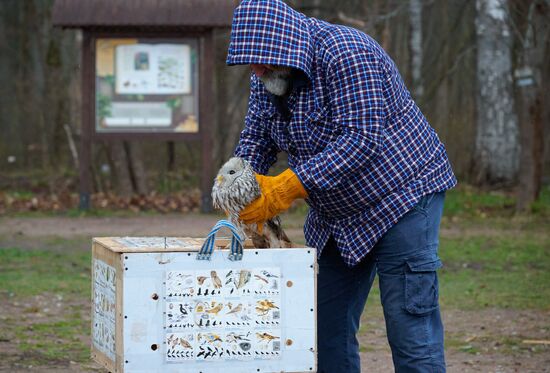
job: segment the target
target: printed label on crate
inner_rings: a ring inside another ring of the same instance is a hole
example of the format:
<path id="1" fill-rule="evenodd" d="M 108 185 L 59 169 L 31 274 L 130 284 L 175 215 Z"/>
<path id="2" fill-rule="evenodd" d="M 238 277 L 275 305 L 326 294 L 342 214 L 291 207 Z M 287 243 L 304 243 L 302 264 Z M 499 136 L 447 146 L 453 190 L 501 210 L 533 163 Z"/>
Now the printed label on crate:
<path id="1" fill-rule="evenodd" d="M 253 322 L 254 318 L 254 311 L 255 303 L 253 299 L 248 297 L 242 297 L 235 300 L 228 301 L 226 305 L 225 316 L 225 326 L 228 328 L 244 327 L 251 326 Z"/>
<path id="2" fill-rule="evenodd" d="M 255 326 L 263 327 L 270 326 L 278 326 L 280 323 L 280 316 L 281 312 L 280 307 L 281 303 L 279 298 L 270 297 L 268 298 L 264 298 L 256 299 L 255 303 Z"/>
<path id="3" fill-rule="evenodd" d="M 195 305 L 194 313 L 195 321 L 195 325 L 200 329 L 207 328 L 218 329 L 224 327 L 224 312 L 223 312 L 226 307 L 224 300 L 220 299 L 213 299 L 211 300 L 197 301 Z"/>
<path id="4" fill-rule="evenodd" d="M 208 270 L 182 271 L 166 271 L 165 284 L 166 305 L 165 328 L 168 333 L 166 339 L 166 361 L 173 362 L 190 360 L 201 361 L 263 359 L 274 359 L 281 356 L 281 269 L 267 268 L 228 269 L 216 268 Z M 189 337 L 194 332 L 193 338 Z"/>
<path id="5" fill-rule="evenodd" d="M 221 296 L 224 291 L 224 283 L 222 280 L 226 277 L 227 270 L 219 270 L 199 271 L 195 271 L 196 281 L 196 296 L 201 297 L 206 297 Z"/>
<path id="6" fill-rule="evenodd" d="M 280 330 L 269 329 L 265 330 L 255 330 L 255 344 L 254 357 L 260 359 L 270 359 L 279 358 L 281 351 L 281 335 Z"/>
<path id="7" fill-rule="evenodd" d="M 115 318 L 116 296 L 116 272 L 115 268 L 98 259 L 93 259 L 93 284 L 94 304 L 93 323 L 92 338 L 94 346 L 111 359 L 115 360 Z"/>
<path id="8" fill-rule="evenodd" d="M 113 239 L 118 243 L 126 247 L 131 248 L 185 248 L 187 247 L 192 248 L 197 246 L 193 244 L 176 238 L 170 237 L 121 237 L 119 238 Z"/>
<path id="9" fill-rule="evenodd" d="M 249 360 L 254 358 L 254 350 L 253 345 L 254 341 L 253 336 L 253 332 L 249 330 L 235 330 L 237 331 L 228 332 L 225 337 L 225 345 L 226 359 Z"/>
<path id="10" fill-rule="evenodd" d="M 276 295 L 280 293 L 280 277 L 281 277 L 279 268 L 264 268 L 260 269 L 254 269 L 252 278 L 253 280 L 254 294 L 259 295 Z"/>
<path id="11" fill-rule="evenodd" d="M 106 320 L 102 318 L 94 317 L 93 327 L 92 334 L 93 343 L 96 348 L 102 352 L 112 360 L 115 360 L 115 330 L 114 323 Z"/>
<path id="12" fill-rule="evenodd" d="M 194 314 L 195 302 L 166 302 L 166 328 L 171 330 L 188 329 L 195 327 Z"/>
<path id="13" fill-rule="evenodd" d="M 196 278 L 194 271 L 168 271 L 166 278 L 166 298 L 180 298 L 191 297 L 195 295 Z"/>
<path id="14" fill-rule="evenodd" d="M 252 277 L 252 270 L 246 269 L 231 270 L 226 273 L 225 280 L 225 296 L 232 296 L 249 295 L 254 293 Z"/>
<path id="15" fill-rule="evenodd" d="M 183 361 L 194 360 L 195 358 L 194 352 L 195 348 L 195 334 L 192 332 L 188 333 L 170 333 L 166 334 L 166 360 L 174 362 Z"/>
<path id="16" fill-rule="evenodd" d="M 224 336 L 222 333 L 208 332 L 199 332 L 196 336 L 197 343 L 197 347 L 195 351 L 195 359 L 201 361 L 218 360 L 224 358 L 225 353 L 223 340 Z"/>

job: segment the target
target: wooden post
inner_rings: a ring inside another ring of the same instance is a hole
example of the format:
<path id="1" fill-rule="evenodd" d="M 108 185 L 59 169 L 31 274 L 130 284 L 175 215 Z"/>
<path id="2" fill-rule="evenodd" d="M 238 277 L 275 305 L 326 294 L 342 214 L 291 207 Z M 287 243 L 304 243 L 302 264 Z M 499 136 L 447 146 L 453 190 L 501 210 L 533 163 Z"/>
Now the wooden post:
<path id="1" fill-rule="evenodd" d="M 214 127 L 213 122 L 214 118 L 213 111 L 214 100 L 215 100 L 213 89 L 214 60 L 213 47 L 213 30 L 209 30 L 200 40 L 200 67 L 199 78 L 200 82 L 199 103 L 199 119 L 201 143 L 201 211 L 204 213 L 212 212 L 212 207 L 211 190 L 214 176 L 212 171 L 213 167 L 211 132 Z"/>
<path id="2" fill-rule="evenodd" d="M 87 31 L 83 31 L 83 38 L 81 60 L 81 72 L 82 76 L 81 80 L 82 88 L 82 113 L 81 117 L 82 123 L 81 129 L 80 144 L 79 169 L 79 209 L 84 210 L 89 210 L 91 206 L 91 202 L 90 197 L 92 188 L 91 183 L 91 152 L 92 148 L 91 137 L 91 131 L 92 127 L 91 118 L 92 118 L 91 107 L 92 85 L 90 81 L 92 75 L 93 69 L 92 50 L 92 39 Z"/>

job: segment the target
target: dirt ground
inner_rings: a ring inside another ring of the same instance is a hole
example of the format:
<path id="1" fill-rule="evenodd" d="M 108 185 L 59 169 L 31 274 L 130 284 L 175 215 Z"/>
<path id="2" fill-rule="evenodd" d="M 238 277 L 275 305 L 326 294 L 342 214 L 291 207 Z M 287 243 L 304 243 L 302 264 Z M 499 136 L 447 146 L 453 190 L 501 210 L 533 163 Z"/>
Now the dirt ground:
<path id="1" fill-rule="evenodd" d="M 22 236 L 41 237 L 56 236 L 66 238 L 76 237 L 113 236 L 149 236 L 156 235 L 201 237 L 208 233 L 208 229 L 214 225 L 221 216 L 189 213 L 185 215 L 155 215 L 132 217 L 94 217 L 76 218 L 72 217 L 6 218 L 0 217 L 0 236 L 7 236 L 18 237 Z M 521 227 L 515 227 L 507 226 L 506 230 L 480 226 L 469 226 L 465 227 L 449 225 L 441 229 L 441 234 L 446 237 L 453 237 L 481 235 L 486 236 L 499 235 L 514 236 L 522 231 Z M 303 219 L 291 214 L 289 219 L 285 219 L 285 230 L 291 239 L 298 242 L 304 242 L 302 227 Z M 536 232 L 543 234 L 548 232 Z"/>
<path id="2" fill-rule="evenodd" d="M 468 311 L 442 308 L 446 331 L 446 357 L 449 372 L 550 372 L 550 346 L 523 343 L 524 339 L 541 340 L 550 339 L 550 309 L 539 310 L 488 309 Z M 39 245 L 41 238 L 56 236 L 66 239 L 97 236 L 128 235 L 204 236 L 207 229 L 215 223 L 218 217 L 201 215 L 173 216 L 155 216 L 129 218 L 0 218 L 0 236 L 5 245 L 12 243 L 21 248 L 33 248 Z M 377 300 L 370 301 L 363 318 L 360 339 L 363 372 L 393 372 L 390 350 L 386 340 L 384 322 L 381 310 Z M 62 319 L 64 314 L 59 310 L 68 308 L 64 300 L 45 294 L 20 302 L 0 297 L 0 325 L 7 319 L 13 320 L 15 315 L 22 315 L 14 321 L 25 325 L 36 321 Z M 69 372 L 104 371 L 93 362 L 77 363 L 69 359 L 53 361 L 46 366 L 29 366 L 26 361 L 33 360 L 21 353 L 8 339 L 0 339 L 0 372 Z M 70 306 L 81 308 L 84 319 L 90 319 L 88 302 L 79 301 Z M 286 229 L 292 239 L 303 243 L 301 228 Z M 443 230 L 442 235 L 453 235 L 461 233 L 454 230 Z M 84 335 L 78 338 L 89 344 L 89 336 Z M 34 313 L 23 312 L 29 309 L 37 309 Z"/>
<path id="3" fill-rule="evenodd" d="M 527 345 L 506 345 L 503 341 L 509 336 L 527 335 L 534 339 L 547 337 L 550 324 L 550 312 L 501 310 L 466 311 L 452 310 L 443 310 L 446 333 L 454 336 L 459 335 L 465 348 L 473 344 L 480 346 L 479 351 L 473 352 L 461 351 L 462 346 L 447 347 L 446 352 L 448 371 L 457 373 L 484 372 L 504 373 L 513 372 L 550 372 L 550 349 L 534 351 Z M 386 340 L 384 321 L 380 311 L 369 313 L 368 318 L 364 317 L 360 340 L 363 352 L 361 354 L 363 372 L 384 373 L 393 371 L 390 350 Z M 46 366 L 27 366 L 25 361 L 33 356 L 26 356 L 12 346 L 11 342 L 0 340 L 0 372 L 106 372 L 93 362 L 81 363 L 72 362 L 68 356 L 66 360 L 52 361 Z M 24 324 L 63 317 L 58 311 L 62 306 L 57 298 L 45 295 L 35 297 L 24 303 L 15 303 L 3 302 L 0 308 L 0 320 L 7 315 L 24 314 L 20 322 Z M 31 306 L 44 311 L 31 314 L 23 312 Z M 78 305 L 84 309 L 90 308 L 86 302 Z M 83 341 L 88 344 L 89 336 L 82 336 Z M 88 312 L 83 312 L 87 322 L 90 316 Z"/>

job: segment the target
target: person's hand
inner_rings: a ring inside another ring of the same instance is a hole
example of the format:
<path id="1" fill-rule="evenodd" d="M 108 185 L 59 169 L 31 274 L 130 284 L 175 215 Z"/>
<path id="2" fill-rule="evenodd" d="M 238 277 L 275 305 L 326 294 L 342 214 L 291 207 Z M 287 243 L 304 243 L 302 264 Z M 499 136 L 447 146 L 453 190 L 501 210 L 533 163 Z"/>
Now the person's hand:
<path id="1" fill-rule="evenodd" d="M 307 198 L 307 192 L 296 175 L 291 169 L 287 169 L 282 173 L 276 176 L 265 176 L 257 174 L 255 175 L 261 190 L 261 195 L 242 210 L 240 214 L 240 218 L 244 223 L 249 224 L 257 223 L 258 226 L 282 212 L 288 209 L 293 201 L 298 198 Z"/>

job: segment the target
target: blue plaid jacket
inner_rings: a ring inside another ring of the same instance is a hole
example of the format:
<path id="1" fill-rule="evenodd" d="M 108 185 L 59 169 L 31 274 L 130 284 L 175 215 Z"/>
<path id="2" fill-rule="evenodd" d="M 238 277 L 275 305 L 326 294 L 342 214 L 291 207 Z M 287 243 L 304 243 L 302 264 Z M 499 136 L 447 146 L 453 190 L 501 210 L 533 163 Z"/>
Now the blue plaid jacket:
<path id="1" fill-rule="evenodd" d="M 235 9 L 227 64 L 265 64 L 289 66 L 303 72 L 307 77 L 307 84 L 295 87 L 287 100 L 290 116 L 284 115 L 277 109 L 261 81 L 252 73 L 248 113 L 235 154 L 250 161 L 256 172 L 265 174 L 276 160 L 277 152 L 287 152 L 289 165 L 299 177 L 309 194 L 307 201 L 310 207 L 304 229 L 307 244 L 318 249 L 320 254 L 328 239 L 332 235 L 345 262 L 352 267 L 367 254 L 386 231 L 390 228 L 426 194 L 451 188 L 457 183 L 443 145 L 411 97 L 393 61 L 371 37 L 353 28 L 332 24 L 306 16 L 292 9 L 280 0 L 245 0 Z"/>

